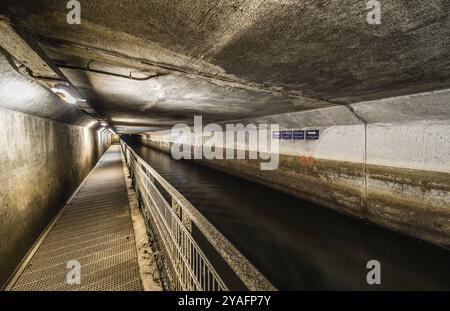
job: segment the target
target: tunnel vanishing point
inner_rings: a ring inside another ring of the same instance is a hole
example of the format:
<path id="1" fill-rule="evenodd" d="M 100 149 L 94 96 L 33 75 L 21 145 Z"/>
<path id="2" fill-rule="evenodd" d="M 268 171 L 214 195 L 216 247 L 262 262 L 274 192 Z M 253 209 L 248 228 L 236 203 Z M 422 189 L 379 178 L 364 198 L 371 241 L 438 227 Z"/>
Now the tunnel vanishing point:
<path id="1" fill-rule="evenodd" d="M 0 286 L 5 290 L 233 290 L 316 289 L 375 289 L 366 279 L 368 261 L 375 260 L 381 265 L 381 287 L 389 289 L 450 289 L 450 23 L 450 1 L 382 0 L 379 12 L 372 13 L 366 1 L 278 0 L 214 1 L 210 0 L 122 1 L 0 0 Z M 189 155 L 199 149 L 213 151 L 216 157 L 173 158 L 173 151 L 178 143 Z M 219 146 L 213 137 L 222 130 L 235 144 Z M 260 162 L 276 156 L 277 167 L 263 170 Z M 259 151 L 262 137 L 278 148 Z M 277 126 L 261 134 L 255 130 L 264 124 Z M 368 14 L 380 14 L 380 22 L 369 23 Z M 195 116 L 203 119 L 201 131 L 196 133 Z M 189 132 L 173 131 L 181 123 Z M 226 153 L 244 157 L 226 158 Z M 230 132 L 225 125 L 237 125 Z"/>

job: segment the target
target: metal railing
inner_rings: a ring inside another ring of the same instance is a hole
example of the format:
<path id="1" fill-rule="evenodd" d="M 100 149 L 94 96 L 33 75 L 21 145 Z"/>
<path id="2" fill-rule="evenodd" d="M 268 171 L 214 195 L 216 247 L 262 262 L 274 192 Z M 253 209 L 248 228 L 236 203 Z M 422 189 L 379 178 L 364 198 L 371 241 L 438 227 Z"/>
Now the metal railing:
<path id="1" fill-rule="evenodd" d="M 196 209 L 193 205 L 162 177 L 131 148 L 123 141 L 121 141 L 122 150 L 140 203 L 140 207 L 158 245 L 158 250 L 161 254 L 167 286 L 172 290 L 233 290 L 238 289 L 261 290 L 275 290 L 272 284 Z"/>

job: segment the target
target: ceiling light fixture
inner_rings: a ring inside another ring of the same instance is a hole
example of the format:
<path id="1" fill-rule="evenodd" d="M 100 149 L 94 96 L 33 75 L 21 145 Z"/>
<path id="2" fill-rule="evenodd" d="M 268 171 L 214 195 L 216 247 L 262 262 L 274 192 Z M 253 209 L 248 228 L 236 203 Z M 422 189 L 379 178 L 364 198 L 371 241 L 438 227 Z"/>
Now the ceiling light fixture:
<path id="1" fill-rule="evenodd" d="M 57 95 L 65 101 L 70 104 L 74 104 L 78 101 L 66 90 L 61 88 L 54 87 L 50 89 Z"/>

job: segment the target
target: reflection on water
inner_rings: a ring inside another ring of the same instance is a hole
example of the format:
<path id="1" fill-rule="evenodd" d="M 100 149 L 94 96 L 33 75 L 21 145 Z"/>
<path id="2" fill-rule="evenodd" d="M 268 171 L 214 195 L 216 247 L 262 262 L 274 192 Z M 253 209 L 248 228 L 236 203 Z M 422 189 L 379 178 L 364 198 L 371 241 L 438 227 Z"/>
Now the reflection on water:
<path id="1" fill-rule="evenodd" d="M 171 156 L 145 146 L 135 146 L 134 150 L 182 194 L 223 234 L 279 289 L 450 289 L 450 251 L 373 226 L 260 185 L 253 183 L 183 160 L 179 161 L 173 160 Z M 382 285 L 370 286 L 366 283 L 366 263 L 373 258 L 381 263 Z"/>

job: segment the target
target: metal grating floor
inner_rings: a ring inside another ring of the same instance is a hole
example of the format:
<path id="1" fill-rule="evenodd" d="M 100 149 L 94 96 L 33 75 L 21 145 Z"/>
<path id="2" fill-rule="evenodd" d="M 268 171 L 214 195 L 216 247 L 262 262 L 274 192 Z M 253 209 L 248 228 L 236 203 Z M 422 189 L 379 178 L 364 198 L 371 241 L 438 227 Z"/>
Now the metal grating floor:
<path id="1" fill-rule="evenodd" d="M 59 291 L 82 290 L 142 290 L 133 229 L 129 208 L 128 198 L 119 145 L 112 145 L 104 156 L 66 206 L 13 285 L 11 290 L 55 290 Z M 71 260 L 77 260 L 81 265 L 81 284 L 68 284 L 66 280 L 69 270 L 66 265 Z"/>

